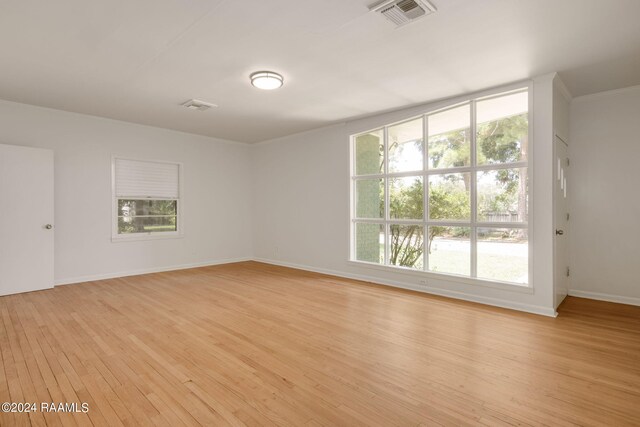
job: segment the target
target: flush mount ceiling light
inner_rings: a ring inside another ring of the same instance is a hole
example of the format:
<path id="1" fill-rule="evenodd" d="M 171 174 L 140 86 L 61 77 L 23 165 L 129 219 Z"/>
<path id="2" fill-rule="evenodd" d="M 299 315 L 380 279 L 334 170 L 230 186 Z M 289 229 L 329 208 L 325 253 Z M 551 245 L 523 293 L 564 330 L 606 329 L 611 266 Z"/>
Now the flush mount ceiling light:
<path id="1" fill-rule="evenodd" d="M 283 78 L 280 74 L 270 71 L 259 71 L 251 74 L 250 77 L 251 83 L 254 87 L 265 90 L 271 90 L 279 88 L 283 85 Z"/>

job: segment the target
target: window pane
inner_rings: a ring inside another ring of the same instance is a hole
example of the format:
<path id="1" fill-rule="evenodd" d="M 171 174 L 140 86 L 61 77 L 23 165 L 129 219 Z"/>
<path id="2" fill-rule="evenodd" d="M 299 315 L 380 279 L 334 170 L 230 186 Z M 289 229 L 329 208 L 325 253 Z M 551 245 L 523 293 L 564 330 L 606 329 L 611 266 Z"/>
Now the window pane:
<path id="1" fill-rule="evenodd" d="M 478 181 L 477 185 L 478 195 L 478 221 L 491 222 L 527 222 L 528 218 L 527 181 L 527 168 L 519 168 L 517 169 L 507 169 L 488 171 L 478 171 Z"/>
<path id="2" fill-rule="evenodd" d="M 154 215 L 177 215 L 177 200 L 152 200 L 146 199 L 140 200 L 122 199 L 118 199 L 118 216 L 126 217 Z"/>
<path id="3" fill-rule="evenodd" d="M 429 218 L 436 220 L 470 220 L 470 173 L 454 173 L 450 174 L 433 175 L 429 176 Z"/>
<path id="4" fill-rule="evenodd" d="M 382 264 L 384 261 L 384 225 L 380 224 L 356 223 L 355 228 L 355 245 L 356 243 L 355 254 L 356 260 Z"/>
<path id="5" fill-rule="evenodd" d="M 424 237 L 424 228 L 420 225 L 390 225 L 390 246 L 389 263 L 393 265 L 419 269 L 423 269 Z"/>
<path id="6" fill-rule="evenodd" d="M 379 174 L 383 173 L 384 144 L 383 137 L 383 129 L 360 135 L 355 138 L 355 167 L 356 175 L 375 174 Z"/>
<path id="7" fill-rule="evenodd" d="M 140 233 L 161 232 L 166 232 L 177 231 L 176 216 L 157 216 L 153 217 L 118 217 L 118 234 Z"/>
<path id="8" fill-rule="evenodd" d="M 391 218 L 398 219 L 423 219 L 423 202 L 424 198 L 423 189 L 423 177 L 413 176 L 411 177 L 391 178 L 389 181 L 390 203 L 390 212 Z"/>
<path id="9" fill-rule="evenodd" d="M 384 218 L 384 179 L 368 179 L 364 180 L 356 180 L 356 218 Z"/>
<path id="10" fill-rule="evenodd" d="M 429 271 L 469 276 L 470 274 L 470 227 L 452 227 L 432 226 L 428 228 L 428 255 Z"/>
<path id="11" fill-rule="evenodd" d="M 470 166 L 470 106 L 467 104 L 462 106 L 428 116 L 428 129 L 429 135 L 428 142 L 429 168 L 444 168 Z"/>
<path id="12" fill-rule="evenodd" d="M 528 284 L 528 237 L 526 229 L 501 228 L 478 228 L 477 233 L 477 276 L 480 278 L 524 284 Z"/>
<path id="13" fill-rule="evenodd" d="M 488 164 L 518 162 L 527 160 L 528 144 L 528 92 L 523 92 L 477 102 L 477 164 Z"/>
<path id="14" fill-rule="evenodd" d="M 389 172 L 396 172 L 419 171 L 423 170 L 423 123 L 422 118 L 389 127 L 388 130 Z"/>

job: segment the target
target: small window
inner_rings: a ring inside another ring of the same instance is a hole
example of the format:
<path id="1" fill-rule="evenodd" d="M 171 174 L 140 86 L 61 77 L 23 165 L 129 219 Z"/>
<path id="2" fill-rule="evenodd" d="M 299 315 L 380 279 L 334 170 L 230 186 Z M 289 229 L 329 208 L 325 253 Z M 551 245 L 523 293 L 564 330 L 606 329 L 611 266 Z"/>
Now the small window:
<path id="1" fill-rule="evenodd" d="M 181 235 L 180 221 L 181 217 L 180 182 L 181 168 L 180 164 L 163 162 L 133 160 L 116 158 L 113 162 L 113 199 L 114 211 L 112 239 L 123 239 L 153 237 L 169 237 Z"/>

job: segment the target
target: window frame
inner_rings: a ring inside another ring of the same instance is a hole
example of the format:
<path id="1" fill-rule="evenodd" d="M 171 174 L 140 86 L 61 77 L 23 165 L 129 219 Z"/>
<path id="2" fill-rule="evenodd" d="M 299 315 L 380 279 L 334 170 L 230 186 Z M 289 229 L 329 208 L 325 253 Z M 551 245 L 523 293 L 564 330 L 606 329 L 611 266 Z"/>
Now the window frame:
<path id="1" fill-rule="evenodd" d="M 429 285 L 429 278 L 527 293 L 533 293 L 533 277 L 534 265 L 533 254 L 534 222 L 534 182 L 533 178 L 535 142 L 533 136 L 534 123 L 533 100 L 533 84 L 529 81 L 500 87 L 470 95 L 446 100 L 418 113 L 390 123 L 385 123 L 351 134 L 349 140 L 349 189 L 350 194 L 349 213 L 349 241 L 348 262 L 354 265 L 368 267 L 380 270 L 400 272 L 419 278 L 417 287 Z M 423 269 L 418 269 L 388 264 L 390 248 L 390 224 L 413 225 L 423 226 L 424 243 L 426 247 L 428 227 L 435 226 L 469 227 L 471 231 L 469 238 L 471 263 L 469 276 L 429 271 L 427 250 L 423 250 Z M 498 164 L 477 165 L 476 103 L 520 92 L 528 92 L 528 135 L 529 143 L 526 161 Z M 525 167 L 527 171 L 528 189 L 527 195 L 528 205 L 528 219 L 526 223 L 508 222 L 482 222 L 477 219 L 477 173 L 486 170 L 516 169 Z M 495 228 L 526 229 L 528 237 L 528 280 L 526 284 L 477 277 L 477 233 L 480 228 Z M 428 116 L 466 105 L 470 105 L 470 132 L 472 136 L 470 143 L 470 166 L 445 168 L 429 168 L 428 131 Z M 470 221 L 433 220 L 429 219 L 429 196 L 428 187 L 429 177 L 433 175 L 443 175 L 452 173 L 471 173 L 470 210 Z M 388 173 L 388 128 L 400 124 L 422 118 L 423 134 L 423 169 L 419 171 Z M 420 175 L 423 180 L 423 219 L 419 220 L 390 219 L 389 204 L 389 178 Z M 384 162 L 383 173 L 379 174 L 356 175 L 355 166 L 355 141 L 358 136 L 382 130 L 384 139 Z M 378 219 L 357 218 L 355 208 L 356 182 L 361 179 L 376 179 L 384 179 L 385 212 L 384 218 Z M 356 259 L 355 227 L 357 223 L 382 224 L 385 229 L 384 250 L 384 263 L 380 264 Z"/>
<path id="2" fill-rule="evenodd" d="M 147 159 L 135 158 L 123 156 L 113 155 L 111 159 L 111 200 L 112 204 L 111 215 L 111 241 L 115 243 L 119 242 L 170 239 L 184 238 L 184 207 L 183 184 L 183 163 L 163 160 Z M 169 164 L 178 166 L 178 198 L 166 198 L 135 196 L 127 198 L 119 198 L 116 193 L 116 159 L 153 163 L 158 163 Z M 177 204 L 176 215 L 176 231 L 134 233 L 118 234 L 118 199 L 126 200 L 175 200 Z"/>

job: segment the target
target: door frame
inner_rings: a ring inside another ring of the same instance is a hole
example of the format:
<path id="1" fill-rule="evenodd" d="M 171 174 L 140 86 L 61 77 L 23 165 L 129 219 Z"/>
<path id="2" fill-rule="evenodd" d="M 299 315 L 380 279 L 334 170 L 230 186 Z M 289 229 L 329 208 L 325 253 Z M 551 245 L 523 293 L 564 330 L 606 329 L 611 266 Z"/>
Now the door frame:
<path id="1" fill-rule="evenodd" d="M 558 168 L 556 160 L 558 157 L 558 144 L 561 143 L 566 147 L 568 159 L 568 153 L 569 147 L 568 138 L 567 138 L 556 131 L 554 132 L 553 147 L 553 228 L 552 232 L 554 233 L 553 237 L 553 295 L 554 307 L 557 308 L 568 294 L 569 290 L 569 276 L 566 280 L 566 289 L 563 290 L 563 294 L 561 298 L 559 298 L 558 286 L 559 286 L 557 274 L 558 264 L 558 252 L 557 245 L 558 237 L 554 232 L 558 229 L 557 214 L 558 207 L 556 202 L 560 189 L 556 182 L 558 178 Z M 569 264 L 570 255 L 568 242 L 566 242 L 567 260 L 565 261 Z M 567 232 L 566 238 L 569 239 L 569 233 Z"/>

